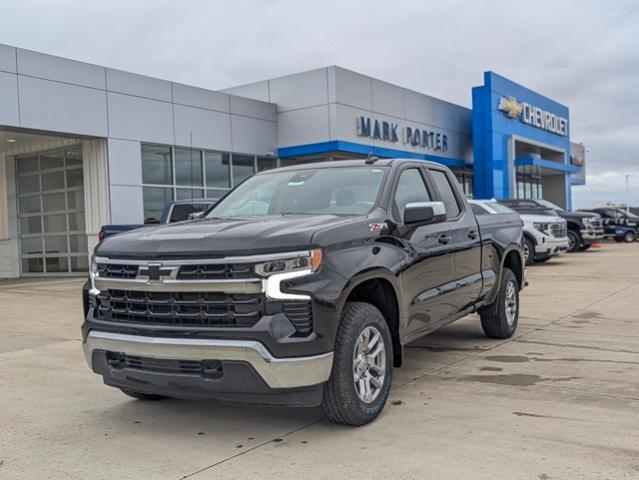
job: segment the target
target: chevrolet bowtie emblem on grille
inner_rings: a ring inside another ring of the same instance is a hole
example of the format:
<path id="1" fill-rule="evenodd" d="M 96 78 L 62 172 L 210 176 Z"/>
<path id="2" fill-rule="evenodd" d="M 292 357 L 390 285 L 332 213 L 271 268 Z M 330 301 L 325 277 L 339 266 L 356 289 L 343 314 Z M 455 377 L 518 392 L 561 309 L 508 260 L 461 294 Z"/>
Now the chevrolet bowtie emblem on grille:
<path id="1" fill-rule="evenodd" d="M 161 265 L 149 265 L 147 268 L 147 272 L 149 280 L 152 281 L 159 281 L 160 279 Z"/>
<path id="2" fill-rule="evenodd" d="M 523 110 L 522 104 L 518 102 L 515 98 L 511 96 L 501 97 L 499 104 L 498 109 L 506 114 L 510 118 L 516 118 L 520 116 Z"/>
<path id="3" fill-rule="evenodd" d="M 160 263 L 149 263 L 148 265 L 140 267 L 139 274 L 138 278 L 145 280 L 149 282 L 161 282 L 171 276 L 172 270 L 171 268 L 165 267 Z"/>

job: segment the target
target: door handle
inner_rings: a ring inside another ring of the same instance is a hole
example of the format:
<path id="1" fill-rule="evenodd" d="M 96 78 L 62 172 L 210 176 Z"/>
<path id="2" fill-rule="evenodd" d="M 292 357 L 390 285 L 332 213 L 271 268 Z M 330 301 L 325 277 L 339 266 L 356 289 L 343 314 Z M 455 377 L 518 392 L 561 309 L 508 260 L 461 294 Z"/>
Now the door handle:
<path id="1" fill-rule="evenodd" d="M 468 238 L 473 240 L 479 237 L 477 231 L 472 230 L 468 232 Z"/>
<path id="2" fill-rule="evenodd" d="M 438 238 L 439 243 L 443 244 L 447 244 L 449 243 L 451 239 L 450 235 L 442 234 L 444 235 L 440 235 Z"/>

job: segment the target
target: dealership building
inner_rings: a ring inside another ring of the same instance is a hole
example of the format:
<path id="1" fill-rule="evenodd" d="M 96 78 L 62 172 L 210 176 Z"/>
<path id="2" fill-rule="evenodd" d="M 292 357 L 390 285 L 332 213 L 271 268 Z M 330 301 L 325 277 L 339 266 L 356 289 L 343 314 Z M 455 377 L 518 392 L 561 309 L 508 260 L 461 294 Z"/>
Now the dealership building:
<path id="1" fill-rule="evenodd" d="M 471 109 L 335 66 L 331 66 L 218 91 L 208 90 L 0 44 L 0 278 L 28 275 L 59 275 L 82 274 L 88 270 L 88 258 L 102 224 L 138 224 L 157 221 L 166 203 L 174 199 L 218 197 L 256 172 L 285 165 L 368 156 L 409 158 L 438 162 L 452 168 L 467 195 L 477 198 L 543 198 L 570 209 L 572 186 L 585 183 L 585 150 L 582 144 L 571 143 L 569 108 L 493 72 L 484 72 L 482 84 L 473 88 Z"/>

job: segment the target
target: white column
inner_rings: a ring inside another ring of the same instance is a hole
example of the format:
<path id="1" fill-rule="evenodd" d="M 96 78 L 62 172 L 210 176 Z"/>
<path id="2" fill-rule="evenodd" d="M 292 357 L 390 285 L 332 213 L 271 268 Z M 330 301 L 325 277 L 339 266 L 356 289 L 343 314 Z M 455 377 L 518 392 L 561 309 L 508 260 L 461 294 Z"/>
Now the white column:
<path id="1" fill-rule="evenodd" d="M 102 225 L 111 223 L 109 192 L 109 179 L 107 145 L 106 139 L 82 141 L 83 157 L 84 190 L 85 206 L 85 216 L 88 251 L 89 255 L 97 243 L 99 231 Z"/>
<path id="2" fill-rule="evenodd" d="M 4 155 L 0 155 L 0 278 L 13 278 L 19 276 L 19 253 L 17 235 L 17 225 L 11 225 L 17 221 L 15 212 L 12 213 L 11 208 L 15 209 L 15 199 L 11 199 L 11 195 L 15 195 L 13 184 L 15 180 L 12 166 L 8 164 L 12 159 Z"/>

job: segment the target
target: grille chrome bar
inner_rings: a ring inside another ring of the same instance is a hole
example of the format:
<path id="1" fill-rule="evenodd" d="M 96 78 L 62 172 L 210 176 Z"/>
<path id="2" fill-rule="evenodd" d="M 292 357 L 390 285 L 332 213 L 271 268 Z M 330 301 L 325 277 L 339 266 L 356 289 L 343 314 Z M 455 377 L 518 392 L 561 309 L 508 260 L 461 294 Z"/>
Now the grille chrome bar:
<path id="1" fill-rule="evenodd" d="M 261 279 L 236 279 L 214 280 L 183 280 L 165 279 L 161 281 L 154 281 L 143 279 L 130 279 L 106 278 L 94 277 L 95 287 L 99 290 L 106 290 L 110 289 L 161 292 L 169 291 L 174 292 L 191 292 L 195 291 L 233 293 L 260 293 L 264 291 L 263 282 Z"/>

